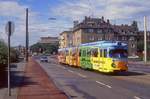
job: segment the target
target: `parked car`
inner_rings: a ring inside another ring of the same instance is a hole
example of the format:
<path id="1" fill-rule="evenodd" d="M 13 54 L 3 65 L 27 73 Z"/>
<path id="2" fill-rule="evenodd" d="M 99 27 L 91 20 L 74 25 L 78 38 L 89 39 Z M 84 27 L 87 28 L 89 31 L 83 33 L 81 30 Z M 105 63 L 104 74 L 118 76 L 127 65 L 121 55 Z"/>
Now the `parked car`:
<path id="1" fill-rule="evenodd" d="M 48 62 L 48 57 L 46 56 L 41 56 L 40 58 L 40 62 Z"/>

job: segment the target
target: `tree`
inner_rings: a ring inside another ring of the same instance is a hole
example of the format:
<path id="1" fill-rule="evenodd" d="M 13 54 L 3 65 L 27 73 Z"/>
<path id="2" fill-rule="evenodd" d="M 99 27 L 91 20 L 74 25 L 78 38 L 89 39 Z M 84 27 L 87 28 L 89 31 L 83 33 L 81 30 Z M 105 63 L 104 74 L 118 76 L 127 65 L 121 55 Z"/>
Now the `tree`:
<path id="1" fill-rule="evenodd" d="M 144 41 L 139 41 L 137 44 L 137 51 L 139 56 L 142 57 L 143 57 L 144 45 Z M 147 44 L 147 55 L 149 59 L 150 57 L 149 58 L 150 55 L 150 44 L 148 42 Z"/>
<path id="2" fill-rule="evenodd" d="M 2 65 L 7 64 L 7 48 L 6 44 L 2 41 L 0 41 L 0 63 L 1 65 L 4 64 Z"/>
<path id="3" fill-rule="evenodd" d="M 47 54 L 51 54 L 55 52 L 55 54 L 56 52 L 57 54 L 58 46 L 57 44 L 47 44 L 37 43 L 33 45 L 30 47 L 30 48 L 32 52 L 40 53 Z"/>

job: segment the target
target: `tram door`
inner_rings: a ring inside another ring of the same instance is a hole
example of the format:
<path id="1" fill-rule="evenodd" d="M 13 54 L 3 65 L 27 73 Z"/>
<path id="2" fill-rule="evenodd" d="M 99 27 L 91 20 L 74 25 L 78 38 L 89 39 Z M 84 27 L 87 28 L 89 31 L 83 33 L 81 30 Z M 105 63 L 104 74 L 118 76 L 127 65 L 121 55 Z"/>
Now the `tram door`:
<path id="1" fill-rule="evenodd" d="M 109 50 L 108 49 L 104 49 L 103 52 L 103 58 L 104 56 L 103 60 L 104 64 L 103 62 L 103 71 L 105 72 L 109 72 L 111 68 L 110 69 L 111 63 L 112 63 L 110 58 L 109 57 L 109 52 L 108 54 Z"/>
<path id="2" fill-rule="evenodd" d="M 98 48 L 92 48 L 92 55 L 91 60 L 93 65 L 93 69 L 96 70 L 100 69 L 99 68 L 99 52 Z"/>
<path id="3" fill-rule="evenodd" d="M 103 71 L 103 62 L 104 64 L 103 57 L 103 49 L 100 48 L 99 51 L 100 51 L 99 64 L 99 71 Z"/>
<path id="4" fill-rule="evenodd" d="M 85 49 L 84 47 L 80 49 L 81 53 L 80 58 L 80 64 L 82 68 L 85 68 L 86 66 L 86 47 Z"/>

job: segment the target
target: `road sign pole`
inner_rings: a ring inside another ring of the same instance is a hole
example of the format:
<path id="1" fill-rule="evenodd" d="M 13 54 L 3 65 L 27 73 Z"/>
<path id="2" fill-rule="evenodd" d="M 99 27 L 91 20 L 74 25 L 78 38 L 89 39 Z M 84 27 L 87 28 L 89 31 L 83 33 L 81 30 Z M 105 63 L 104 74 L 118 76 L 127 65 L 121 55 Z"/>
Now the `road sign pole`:
<path id="1" fill-rule="evenodd" d="M 11 89 L 10 78 L 11 80 L 10 73 L 11 73 L 10 66 L 10 45 L 11 39 L 10 38 L 13 32 L 14 32 L 14 28 L 15 26 L 13 22 L 12 21 L 8 21 L 8 24 L 7 22 L 5 29 L 7 30 L 5 30 L 8 36 L 8 61 L 7 65 L 8 63 L 7 72 L 8 76 L 7 79 L 8 77 L 7 83 L 8 81 L 8 96 L 11 96 Z"/>
<path id="2" fill-rule="evenodd" d="M 11 96 L 10 82 L 10 41 L 11 31 L 12 33 L 11 28 L 11 22 L 8 22 L 9 27 L 8 25 L 9 29 L 8 34 L 8 95 Z"/>

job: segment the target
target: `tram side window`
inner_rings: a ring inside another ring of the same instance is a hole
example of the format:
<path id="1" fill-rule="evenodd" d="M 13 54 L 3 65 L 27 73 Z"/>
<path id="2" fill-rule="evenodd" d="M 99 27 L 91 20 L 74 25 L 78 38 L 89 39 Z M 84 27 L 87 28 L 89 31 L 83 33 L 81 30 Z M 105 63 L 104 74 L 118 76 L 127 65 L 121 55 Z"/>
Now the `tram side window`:
<path id="1" fill-rule="evenodd" d="M 69 51 L 67 49 L 66 51 L 66 56 L 70 55 L 69 54 Z"/>
<path id="2" fill-rule="evenodd" d="M 87 55 L 88 57 L 91 56 L 91 49 L 87 49 Z"/>
<path id="3" fill-rule="evenodd" d="M 85 58 L 86 54 L 86 50 L 82 50 L 82 56 L 84 56 Z"/>
<path id="4" fill-rule="evenodd" d="M 76 50 L 74 49 L 72 49 L 72 56 L 75 56 L 76 54 Z"/>
<path id="5" fill-rule="evenodd" d="M 100 49 L 100 57 L 103 57 L 103 51 L 104 50 Z"/>
<path id="6" fill-rule="evenodd" d="M 96 48 L 92 50 L 92 56 L 94 57 L 98 57 L 98 49 Z"/>
<path id="7" fill-rule="evenodd" d="M 79 56 L 81 56 L 81 52 L 82 50 L 80 48 L 79 52 Z"/>
<path id="8" fill-rule="evenodd" d="M 107 49 L 104 49 L 104 57 L 107 57 Z"/>

